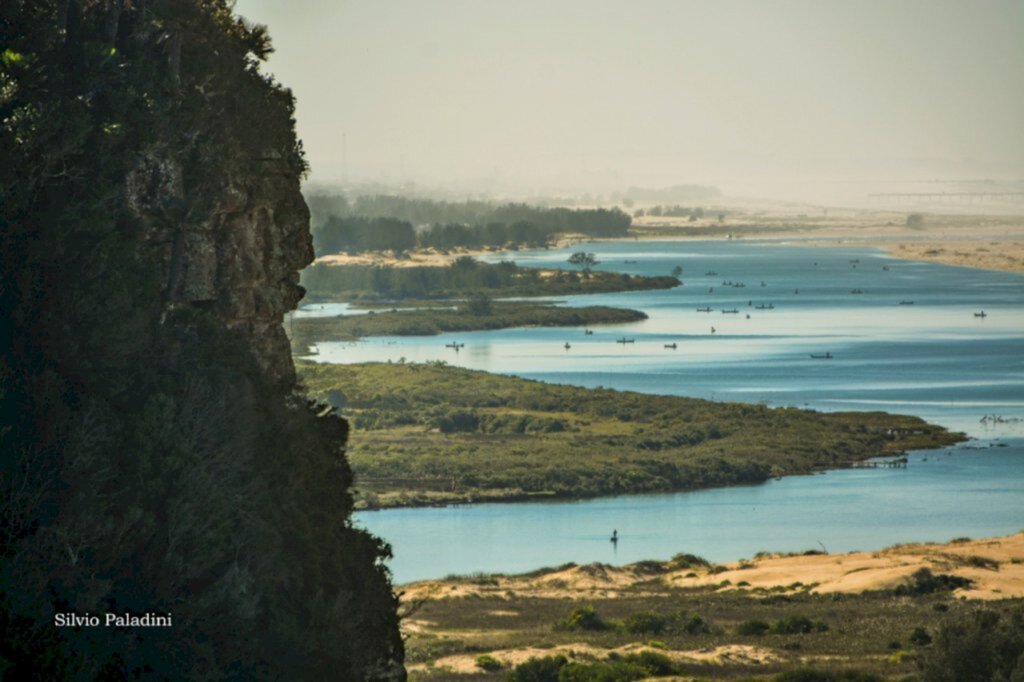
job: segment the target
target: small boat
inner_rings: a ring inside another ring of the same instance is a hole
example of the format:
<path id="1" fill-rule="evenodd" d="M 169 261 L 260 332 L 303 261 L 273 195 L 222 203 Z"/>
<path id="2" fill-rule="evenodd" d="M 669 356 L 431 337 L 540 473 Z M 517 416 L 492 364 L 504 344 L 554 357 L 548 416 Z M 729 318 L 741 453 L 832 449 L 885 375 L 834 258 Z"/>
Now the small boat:
<path id="1" fill-rule="evenodd" d="M 862 290 L 858 288 L 856 289 L 854 289 L 849 293 L 854 294 L 863 294 L 863 290 Z"/>
<path id="2" fill-rule="evenodd" d="M 721 312 L 724 314 L 738 314 L 738 309 L 735 309 L 735 308 L 730 310 L 726 309 L 722 309 Z"/>
<path id="3" fill-rule="evenodd" d="M 465 343 L 460 343 L 455 342 L 444 345 L 447 348 L 451 348 L 457 351 L 461 348 L 465 346 Z"/>
<path id="4" fill-rule="evenodd" d="M 914 305 L 914 301 L 905 300 L 901 300 L 900 302 L 899 300 L 899 305 Z"/>
<path id="5" fill-rule="evenodd" d="M 757 309 L 760 310 L 770 310 L 774 309 L 774 305 L 772 304 L 760 304 L 754 307 Z"/>
<path id="6" fill-rule="evenodd" d="M 765 282 L 763 280 L 760 285 L 761 287 L 765 287 L 767 286 Z"/>
<path id="7" fill-rule="evenodd" d="M 631 343 L 635 343 L 635 339 L 628 339 L 624 337 L 615 341 L 618 343 L 624 344 Z"/>
<path id="8" fill-rule="evenodd" d="M 889 266 L 887 266 L 883 265 L 882 268 L 883 271 L 889 271 Z"/>
<path id="9" fill-rule="evenodd" d="M 709 271 L 705 273 L 705 276 L 717 276 L 718 273 L 714 271 Z"/>
<path id="10" fill-rule="evenodd" d="M 983 318 L 987 317 L 987 314 L 983 311 L 979 311 L 981 312 L 976 312 L 974 313 L 974 317 L 979 318 Z"/>
<path id="11" fill-rule="evenodd" d="M 589 329 L 585 329 L 585 335 L 593 335 L 593 330 Z"/>
<path id="12" fill-rule="evenodd" d="M 745 288 L 746 284 L 742 282 L 738 282 L 731 285 L 735 288 Z"/>
<path id="13" fill-rule="evenodd" d="M 677 345 L 674 341 L 673 343 L 664 345 L 664 348 L 676 350 L 674 349 L 677 349 Z"/>
<path id="14" fill-rule="evenodd" d="M 695 309 L 699 312 L 712 312 L 712 308 L 708 307 L 704 307 Z"/>
<path id="15" fill-rule="evenodd" d="M 823 354 L 810 354 L 811 359 L 833 359 L 831 352 L 827 352 Z"/>
<path id="16" fill-rule="evenodd" d="M 712 326 L 710 331 L 711 331 L 712 334 L 716 333 L 716 330 L 714 326 Z"/>
<path id="17" fill-rule="evenodd" d="M 564 344 L 564 348 L 567 350 L 571 349 L 571 345 L 568 341 Z"/>

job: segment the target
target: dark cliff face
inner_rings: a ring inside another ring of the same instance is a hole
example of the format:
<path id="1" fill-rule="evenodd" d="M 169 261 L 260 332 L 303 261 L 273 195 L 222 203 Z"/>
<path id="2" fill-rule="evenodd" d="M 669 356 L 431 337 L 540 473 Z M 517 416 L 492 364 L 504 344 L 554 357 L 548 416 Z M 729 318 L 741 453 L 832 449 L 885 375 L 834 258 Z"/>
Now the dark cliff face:
<path id="1" fill-rule="evenodd" d="M 289 343 L 282 326 L 283 314 L 295 309 L 304 292 L 298 284 L 298 271 L 313 261 L 308 209 L 300 192 L 299 179 L 275 150 L 266 150 L 263 158 L 252 159 L 246 175 L 224 178 L 221 186 L 196 188 L 185 191 L 181 161 L 167 158 L 142 158 L 125 180 L 125 200 L 130 212 L 144 223 L 148 241 L 160 264 L 161 293 L 171 306 L 198 306 L 210 309 L 229 327 L 244 334 L 249 348 L 268 378 L 288 386 L 295 382 Z M 210 207 L 204 216 L 189 216 L 186 208 L 176 220 L 166 219 L 167 205 L 182 207 L 199 191 L 208 197 Z"/>
<path id="2" fill-rule="evenodd" d="M 382 542 L 351 526 L 351 472 L 344 454 L 348 424 L 296 394 L 291 358 L 281 322 L 301 297 L 297 271 L 312 259 L 307 208 L 298 190 L 305 164 L 294 131 L 292 96 L 258 70 L 269 48 L 265 34 L 236 20 L 225 0 L 10 0 L 0 4 L 0 430 L 0 583 L 0 670 L 30 678 L 404 679 L 403 648 Z M 173 613 L 172 628 L 56 627 L 55 614 L 96 615 Z"/>

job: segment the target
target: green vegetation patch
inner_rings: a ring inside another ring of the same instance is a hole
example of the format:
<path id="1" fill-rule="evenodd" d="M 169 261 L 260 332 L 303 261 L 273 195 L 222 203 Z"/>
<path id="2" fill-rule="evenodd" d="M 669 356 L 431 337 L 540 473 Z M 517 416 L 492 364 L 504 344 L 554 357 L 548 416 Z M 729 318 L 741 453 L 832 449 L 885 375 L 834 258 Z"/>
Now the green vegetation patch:
<path id="1" fill-rule="evenodd" d="M 548 296 L 673 288 L 681 282 L 674 276 L 643 276 L 601 271 L 544 270 L 519 266 L 509 260 L 494 264 L 478 261 L 469 256 L 462 256 L 447 266 L 422 266 L 400 267 L 380 265 L 335 265 L 324 263 L 315 264 L 302 271 L 301 282 L 312 298 L 343 300 L 461 299 L 468 292 L 477 291 L 493 296 Z"/>
<path id="2" fill-rule="evenodd" d="M 426 308 L 334 317 L 300 317 L 295 319 L 292 328 L 292 343 L 299 348 L 321 341 L 352 339 L 371 336 L 424 336 L 444 333 L 532 326 L 581 326 L 603 324 L 621 324 L 646 319 L 647 315 L 640 311 L 602 306 L 594 306 L 579 308 L 562 307 L 547 303 L 525 302 L 492 302 L 485 298 L 471 297 L 467 303 L 454 308 Z"/>
<path id="3" fill-rule="evenodd" d="M 361 503 L 368 507 L 409 506 L 472 500 L 574 498 L 625 493 L 671 491 L 761 482 L 773 476 L 842 467 L 873 456 L 898 453 L 905 449 L 942 446 L 964 438 L 914 417 L 880 413 L 828 413 L 609 390 L 557 385 L 446 366 L 442 363 L 330 365 L 299 362 L 298 370 L 309 392 L 338 409 L 354 427 L 349 456 L 358 481 Z M 679 556 L 679 565 L 702 565 L 698 557 Z"/>
<path id="4" fill-rule="evenodd" d="M 618 680 L 677 675 L 685 679 L 769 680 L 787 682 L 874 682 L 880 680 L 916 680 L 927 681 L 1019 679 L 1024 661 L 1024 610 L 1019 599 L 988 602 L 953 600 L 936 595 L 912 600 L 894 600 L 890 590 L 855 594 L 800 594 L 774 599 L 742 592 L 718 592 L 712 587 L 685 588 L 646 583 L 615 588 L 614 594 L 587 593 L 587 608 L 604 626 L 599 628 L 552 629 L 552 625 L 580 607 L 580 594 L 541 597 L 506 591 L 427 601 L 415 614 L 425 625 L 406 641 L 409 663 L 427 663 L 456 653 L 482 654 L 531 648 L 550 650 L 529 660 L 496 672 L 494 679 L 529 680 Z M 679 614 L 699 614 L 709 628 L 667 628 L 656 636 L 631 631 L 624 624 L 651 620 L 646 614 L 669 616 L 668 605 Z M 692 652 L 709 652 L 734 645 L 752 647 L 760 656 L 723 656 L 701 661 L 690 658 Z M 428 667 L 423 680 L 466 679 Z M 495 619 L 493 612 L 512 608 L 517 615 Z M 756 641 L 747 632 L 746 623 L 758 623 Z M 771 627 L 784 621 L 798 627 Z M 901 649 L 899 642 L 906 641 L 913 651 Z M 828 622 L 829 628 L 816 628 L 813 624 Z M 800 625 L 811 623 L 810 633 Z M 938 603 L 949 608 L 937 612 Z"/>

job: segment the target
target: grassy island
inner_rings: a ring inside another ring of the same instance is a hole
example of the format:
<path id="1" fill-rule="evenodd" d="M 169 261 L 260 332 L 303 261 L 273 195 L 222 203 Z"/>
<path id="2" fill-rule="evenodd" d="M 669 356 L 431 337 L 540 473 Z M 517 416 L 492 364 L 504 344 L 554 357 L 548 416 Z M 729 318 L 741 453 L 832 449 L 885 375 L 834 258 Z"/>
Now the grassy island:
<path id="1" fill-rule="evenodd" d="M 400 364 L 321 365 L 305 362 L 297 366 L 308 391 L 340 409 L 354 427 L 349 458 L 357 477 L 360 505 L 372 508 L 480 501 L 576 498 L 615 494 L 682 490 L 762 482 L 771 477 L 844 467 L 878 455 L 900 455 L 904 450 L 937 447 L 965 439 L 915 417 L 875 412 L 825 413 L 803 410 L 557 385 L 446 366 L 442 363 Z"/>
<path id="2" fill-rule="evenodd" d="M 424 336 L 444 333 L 532 326 L 579 326 L 605 324 L 618 324 L 646 319 L 647 314 L 635 310 L 601 306 L 592 306 L 579 308 L 563 307 L 548 303 L 526 302 L 487 303 L 484 310 L 474 311 L 465 307 L 422 307 L 414 309 L 316 318 L 296 318 L 293 325 L 293 343 L 299 347 L 327 339 L 344 340 L 370 336 Z"/>
<path id="3" fill-rule="evenodd" d="M 311 300 L 378 301 L 402 301 L 412 299 L 446 300 L 464 298 L 469 291 L 494 297 L 555 296 L 671 288 L 682 284 L 675 276 L 640 276 L 614 272 L 527 268 L 507 261 L 494 264 L 481 262 L 463 255 L 447 266 L 341 265 L 318 263 L 303 271 L 301 280 Z"/>

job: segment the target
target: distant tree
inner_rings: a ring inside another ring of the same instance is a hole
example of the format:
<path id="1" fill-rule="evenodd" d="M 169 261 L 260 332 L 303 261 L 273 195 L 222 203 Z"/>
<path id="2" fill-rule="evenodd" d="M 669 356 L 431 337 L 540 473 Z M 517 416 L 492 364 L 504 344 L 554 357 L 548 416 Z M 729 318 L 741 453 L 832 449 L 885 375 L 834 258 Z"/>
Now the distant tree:
<path id="1" fill-rule="evenodd" d="M 569 264 L 579 267 L 584 274 L 589 274 L 592 268 L 599 263 L 593 253 L 581 252 L 576 252 L 567 260 Z"/>
<path id="2" fill-rule="evenodd" d="M 464 310 L 468 313 L 475 316 L 486 316 L 492 314 L 493 310 L 493 303 L 491 298 L 482 292 L 477 292 L 470 295 L 465 303 Z"/>
<path id="3" fill-rule="evenodd" d="M 677 265 L 672 268 L 671 273 L 672 276 L 678 278 L 683 274 L 683 268 L 679 265 Z"/>

